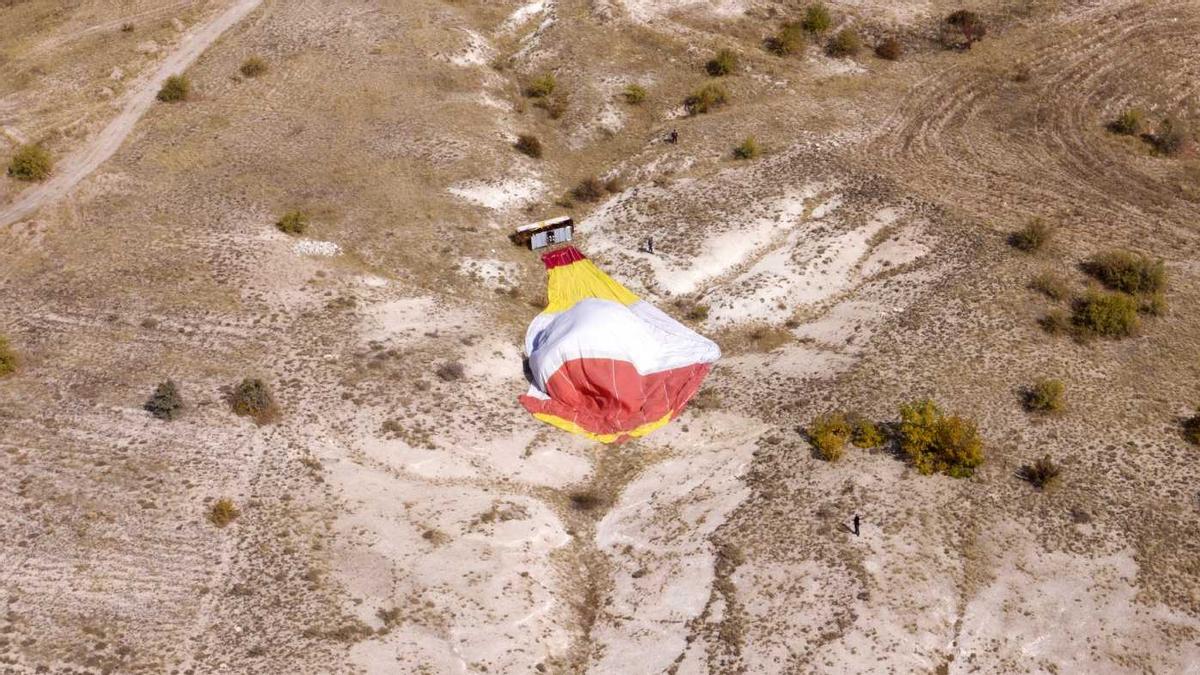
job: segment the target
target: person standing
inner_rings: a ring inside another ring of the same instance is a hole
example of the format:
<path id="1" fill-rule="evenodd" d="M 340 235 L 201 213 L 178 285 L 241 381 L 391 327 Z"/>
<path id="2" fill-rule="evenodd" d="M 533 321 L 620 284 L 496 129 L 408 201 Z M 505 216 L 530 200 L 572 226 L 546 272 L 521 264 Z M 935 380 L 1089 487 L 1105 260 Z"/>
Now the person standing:
<path id="1" fill-rule="evenodd" d="M 860 535 L 860 518 L 858 514 L 855 514 L 853 520 L 853 531 L 856 537 Z"/>

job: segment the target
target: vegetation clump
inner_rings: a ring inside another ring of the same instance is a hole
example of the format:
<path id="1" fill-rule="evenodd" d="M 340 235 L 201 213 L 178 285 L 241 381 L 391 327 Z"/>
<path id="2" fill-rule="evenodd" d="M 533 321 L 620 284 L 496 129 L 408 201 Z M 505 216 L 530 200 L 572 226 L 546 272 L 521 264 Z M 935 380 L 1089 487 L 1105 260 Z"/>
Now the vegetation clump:
<path id="1" fill-rule="evenodd" d="M 267 62 L 260 56 L 255 55 L 246 59 L 241 65 L 239 69 L 242 75 L 248 78 L 254 78 L 262 75 L 266 73 L 268 69 Z"/>
<path id="2" fill-rule="evenodd" d="M 553 94 L 557 86 L 556 79 L 553 73 L 544 73 L 530 81 L 525 90 L 525 95 L 530 98 L 545 98 Z"/>
<path id="3" fill-rule="evenodd" d="M 754 137 L 751 136 L 744 139 L 734 150 L 734 156 L 738 159 L 752 159 L 758 157 L 761 153 L 761 149 Z"/>
<path id="4" fill-rule="evenodd" d="M 1068 282 L 1061 276 L 1052 272 L 1042 272 L 1035 276 L 1030 283 L 1030 288 L 1039 292 L 1056 301 L 1060 301 L 1064 299 L 1068 296 L 1069 292 Z"/>
<path id="5" fill-rule="evenodd" d="M 826 47 L 826 53 L 832 57 L 839 58 L 857 55 L 861 49 L 862 42 L 856 31 L 850 28 L 844 28 L 835 35 L 829 42 Z"/>
<path id="6" fill-rule="evenodd" d="M 1137 135 L 1144 129 L 1144 114 L 1140 109 L 1134 108 L 1128 108 L 1120 113 L 1116 119 L 1109 123 L 1109 130 L 1115 133 L 1123 135 Z"/>
<path id="7" fill-rule="evenodd" d="M 11 348 L 6 337 L 0 334 L 0 378 L 15 372 L 18 364 L 18 360 L 16 354 Z"/>
<path id="8" fill-rule="evenodd" d="M 900 60 L 903 56 L 904 50 L 902 43 L 897 39 L 893 37 L 889 37 L 878 43 L 875 48 L 875 53 L 877 57 L 885 60 L 894 61 Z"/>
<path id="9" fill-rule="evenodd" d="M 706 113 L 727 103 L 728 95 L 724 87 L 714 82 L 710 82 L 696 90 L 684 100 L 684 104 L 688 113 L 694 115 Z"/>
<path id="10" fill-rule="evenodd" d="M 733 73 L 736 69 L 738 64 L 738 58 L 735 52 L 726 48 L 722 48 L 705 65 L 705 69 L 708 74 L 715 77 L 728 75 Z"/>
<path id="11" fill-rule="evenodd" d="M 624 88 L 622 95 L 627 103 L 633 105 L 638 105 L 645 101 L 648 95 L 647 90 L 642 86 L 635 83 L 630 83 Z"/>
<path id="12" fill-rule="evenodd" d="M 191 90 L 191 84 L 189 79 L 183 75 L 172 75 L 166 79 L 156 96 L 159 101 L 168 103 L 179 102 L 187 100 Z"/>
<path id="13" fill-rule="evenodd" d="M 590 176 L 580 181 L 572 190 L 571 194 L 574 199 L 583 202 L 595 202 L 600 200 L 605 195 L 606 189 L 604 183 L 594 176 Z"/>
<path id="14" fill-rule="evenodd" d="M 799 53 L 803 51 L 807 43 L 803 26 L 798 23 L 788 23 L 783 25 L 778 35 L 766 39 L 766 46 L 769 51 L 780 56 L 787 56 Z"/>
<path id="15" fill-rule="evenodd" d="M 866 449 L 878 447 L 884 444 L 886 440 L 884 433 L 877 424 L 868 419 L 861 417 L 856 417 L 853 421 L 853 427 L 851 441 L 855 447 Z"/>
<path id="16" fill-rule="evenodd" d="M 543 154 L 543 148 L 539 138 L 531 134 L 519 134 L 514 146 L 516 150 L 532 158 L 541 158 Z"/>
<path id="17" fill-rule="evenodd" d="M 1166 273 L 1164 263 L 1160 260 L 1152 260 L 1147 256 L 1124 250 L 1110 250 L 1096 255 L 1083 263 L 1083 270 L 1109 288 L 1131 294 L 1163 292 L 1166 286 Z"/>
<path id="18" fill-rule="evenodd" d="M 918 471 L 924 475 L 940 473 L 959 478 L 971 476 L 976 468 L 984 462 L 983 445 L 974 422 L 956 415 L 945 415 L 933 401 L 927 399 L 912 402 L 901 407 L 899 433 L 900 449 Z"/>
<path id="19" fill-rule="evenodd" d="M 307 216 L 302 212 L 295 209 L 284 214 L 276 223 L 277 229 L 286 234 L 295 235 L 303 234 L 307 230 L 308 221 Z"/>
<path id="20" fill-rule="evenodd" d="M 804 18 L 801 23 L 804 30 L 814 34 L 821 34 L 828 31 L 832 24 L 832 18 L 829 11 L 822 2 L 816 2 L 807 7 Z"/>
<path id="21" fill-rule="evenodd" d="M 835 412 L 818 416 L 812 421 L 807 430 L 810 443 L 822 459 L 833 462 L 841 458 L 844 453 L 846 443 L 850 440 L 853 433 L 853 429 L 843 413 Z"/>
<path id="22" fill-rule="evenodd" d="M 985 24 L 976 12 L 960 9 L 949 14 L 945 20 L 941 37 L 943 45 L 948 48 L 962 50 L 969 50 L 975 42 L 979 41 L 985 36 L 987 29 Z"/>
<path id="23" fill-rule="evenodd" d="M 1154 147 L 1161 154 L 1172 157 L 1182 154 L 1192 143 L 1192 136 L 1189 128 L 1180 120 L 1173 118 L 1168 118 L 1162 122 L 1151 140 Z"/>
<path id="24" fill-rule="evenodd" d="M 1118 292 L 1106 292 L 1093 289 L 1088 291 L 1083 297 L 1076 299 L 1073 309 L 1072 323 L 1079 332 L 1080 337 L 1089 337 L 1096 336 L 1118 338 L 1132 335 L 1139 328 L 1138 305 L 1136 299 L 1126 293 Z"/>
<path id="25" fill-rule="evenodd" d="M 208 516 L 208 520 L 213 524 L 219 528 L 223 528 L 229 524 L 238 517 L 240 513 L 233 501 L 227 498 L 222 498 L 214 502 L 209 511 Z"/>
<path id="26" fill-rule="evenodd" d="M 1018 472 L 1019 477 L 1028 482 L 1038 489 L 1046 489 L 1056 483 L 1061 473 L 1061 467 L 1051 459 L 1049 455 L 1045 455 L 1031 464 L 1023 465 Z"/>
<path id="27" fill-rule="evenodd" d="M 28 181 L 42 181 L 49 176 L 53 168 L 53 162 L 49 154 L 40 144 L 33 143 L 20 146 L 10 161 L 7 172 L 9 176 L 19 180 Z"/>
<path id="28" fill-rule="evenodd" d="M 1026 410 L 1030 412 L 1045 413 L 1051 413 L 1060 412 L 1064 407 L 1063 399 L 1065 388 L 1064 384 L 1061 380 L 1047 378 L 1039 380 L 1023 392 L 1023 403 Z"/>
<path id="29" fill-rule="evenodd" d="M 251 417 L 259 425 L 270 423 L 279 417 L 279 410 L 276 402 L 267 384 L 260 379 L 254 378 L 245 378 L 232 391 L 229 396 L 229 402 L 234 413 L 241 416 Z"/>
<path id="30" fill-rule="evenodd" d="M 1009 236 L 1009 244 L 1021 251 L 1032 253 L 1042 248 L 1054 236 L 1055 228 L 1040 218 L 1034 218 L 1022 228 Z"/>
<path id="31" fill-rule="evenodd" d="M 177 418 L 182 410 L 183 402 L 176 383 L 169 379 L 158 385 L 143 407 L 147 411 L 156 418 L 167 422 Z"/>

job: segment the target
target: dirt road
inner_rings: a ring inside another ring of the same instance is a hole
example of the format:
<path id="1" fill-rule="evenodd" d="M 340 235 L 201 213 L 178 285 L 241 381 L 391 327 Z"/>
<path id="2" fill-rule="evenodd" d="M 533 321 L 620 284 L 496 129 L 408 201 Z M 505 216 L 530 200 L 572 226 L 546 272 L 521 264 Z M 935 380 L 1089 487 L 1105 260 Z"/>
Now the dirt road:
<path id="1" fill-rule="evenodd" d="M 168 56 L 155 71 L 132 88 L 120 113 L 98 134 L 83 147 L 58 162 L 54 175 L 48 180 L 24 191 L 10 204 L 0 208 L 0 227 L 7 226 L 28 216 L 43 206 L 62 197 L 115 153 L 140 119 L 152 106 L 162 82 L 169 76 L 183 72 L 228 29 L 237 23 L 260 4 L 262 0 L 236 0 L 227 10 L 189 36 L 185 36 L 179 48 Z"/>

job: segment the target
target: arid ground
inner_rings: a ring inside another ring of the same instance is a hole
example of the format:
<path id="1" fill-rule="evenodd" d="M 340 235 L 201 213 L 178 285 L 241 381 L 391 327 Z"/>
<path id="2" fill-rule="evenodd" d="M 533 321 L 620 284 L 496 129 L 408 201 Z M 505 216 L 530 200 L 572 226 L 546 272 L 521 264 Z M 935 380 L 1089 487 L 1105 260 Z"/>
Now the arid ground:
<path id="1" fill-rule="evenodd" d="M 42 182 L 0 174 L 0 331 L 17 363 L 0 381 L 0 668 L 4 673 L 1200 673 L 1200 449 L 1184 433 L 1200 399 L 1200 8 L 1198 0 L 827 0 L 832 25 L 785 55 L 768 39 L 806 16 L 807 1 L 742 0 L 0 0 L 0 168 L 37 144 L 55 164 Z M 724 353 L 697 400 L 676 422 L 646 438 L 608 447 L 545 426 L 521 409 L 523 330 L 544 303 L 545 273 L 535 254 L 508 241 L 514 226 L 563 213 L 576 218 L 576 244 L 616 279 L 720 344 Z M 841 409 L 895 427 L 901 404 L 925 397 L 977 424 L 986 459 L 970 478 L 920 474 L 893 442 L 826 462 L 807 433 L 814 417 Z M 1167 288 L 1130 337 L 1088 338 L 1074 318 L 1050 332 L 1097 283 L 1081 263 L 1115 248 L 1163 261 Z M 279 414 L 262 424 L 230 410 L 231 389 L 257 377 L 273 391 Z M 947 15 L 965 7 L 987 28 L 971 49 L 946 48 Z M 1063 408 L 1047 415 L 1023 408 L 1023 390 L 1044 377 L 1064 383 Z M 142 408 L 158 384 L 171 378 L 184 400 L 180 416 L 164 422 Z M 1010 246 L 1009 235 L 1037 219 L 1054 227 L 1048 243 L 1032 253 Z M 706 83 L 724 87 L 726 104 L 692 115 L 683 101 Z M 1046 455 L 1061 469 L 1056 482 L 1039 489 L 1022 469 Z M 174 73 L 191 81 L 186 101 L 157 102 L 159 85 Z M 843 28 L 857 32 L 863 49 L 836 57 L 825 48 Z M 705 63 L 724 48 L 738 57 L 732 73 L 710 76 Z M 1144 116 L 1138 133 L 1118 134 L 1112 122 L 1133 108 Z M 282 233 L 275 224 L 290 210 L 307 216 L 303 234 Z M 520 133 L 540 139 L 540 159 L 513 149 Z M 904 52 L 893 61 L 873 51 L 891 37 Z M 739 160 L 733 150 L 750 136 L 762 153 Z M 1164 151 L 1168 118 L 1181 144 Z M 605 190 L 571 192 L 590 177 Z M 266 72 L 241 71 L 256 56 Z"/>

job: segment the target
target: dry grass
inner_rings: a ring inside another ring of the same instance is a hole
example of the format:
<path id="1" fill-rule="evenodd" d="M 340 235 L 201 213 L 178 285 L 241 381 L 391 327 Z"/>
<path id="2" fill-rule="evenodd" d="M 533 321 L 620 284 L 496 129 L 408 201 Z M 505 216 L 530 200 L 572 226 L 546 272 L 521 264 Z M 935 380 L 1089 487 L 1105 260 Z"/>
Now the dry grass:
<path id="1" fill-rule="evenodd" d="M 895 38 L 890 37 L 883 40 L 877 44 L 874 51 L 877 57 L 885 60 L 894 61 L 898 61 L 903 57 L 904 51 L 903 44 Z"/>
<path id="2" fill-rule="evenodd" d="M 166 79 L 156 96 L 159 101 L 170 103 L 186 101 L 190 95 L 191 89 L 191 84 L 190 79 L 183 75 L 172 75 Z"/>
<path id="3" fill-rule="evenodd" d="M 829 30 L 832 24 L 832 18 L 830 13 L 826 6 L 821 2 L 817 2 L 808 6 L 801 24 L 802 28 L 807 31 L 814 34 L 821 34 Z"/>
<path id="4" fill-rule="evenodd" d="M 222 498 L 214 502 L 210 509 L 207 517 L 210 522 L 219 528 L 224 528 L 234 520 L 239 517 L 240 513 L 233 501 L 227 498 Z"/>
<path id="5" fill-rule="evenodd" d="M 1019 250 L 1029 253 L 1038 251 L 1052 239 L 1056 228 L 1040 218 L 1035 218 L 1018 231 L 1012 233 L 1008 239 L 1010 245 Z"/>
<path id="6" fill-rule="evenodd" d="M 1070 287 L 1068 282 L 1065 278 L 1058 274 L 1050 271 L 1045 271 L 1035 276 L 1030 282 L 1030 288 L 1039 292 L 1051 299 L 1057 301 L 1064 300 L 1070 294 Z"/>
<path id="7" fill-rule="evenodd" d="M 48 152 L 39 144 L 27 144 L 20 147 L 12 157 L 7 172 L 10 177 L 25 181 L 41 181 L 49 177 L 53 169 L 53 162 Z"/>
<path id="8" fill-rule="evenodd" d="M 605 183 L 593 176 L 582 179 L 572 190 L 571 194 L 574 199 L 583 202 L 596 202 L 603 198 L 606 192 L 606 188 Z"/>
<path id="9" fill-rule="evenodd" d="M 545 73 L 532 79 L 526 86 L 524 90 L 525 96 L 532 98 L 545 98 L 550 96 L 557 90 L 557 82 L 553 73 Z"/>
<path id="10" fill-rule="evenodd" d="M 757 158 L 761 153 L 761 149 L 754 137 L 750 136 L 745 139 L 734 149 L 733 154 L 736 159 L 750 159 Z"/>
<path id="11" fill-rule="evenodd" d="M 802 53 L 807 45 L 806 32 L 800 23 L 788 23 L 783 26 L 777 35 L 769 38 L 764 42 L 768 51 L 780 56 L 788 56 Z"/>
<path id="12" fill-rule="evenodd" d="M 514 146 L 521 153 L 533 158 L 541 158 L 543 155 L 543 148 L 541 142 L 538 137 L 531 134 L 520 134 Z"/>
<path id="13" fill-rule="evenodd" d="M 724 87 L 716 83 L 708 83 L 697 89 L 685 99 L 684 104 L 689 114 L 694 115 L 707 113 L 721 106 L 725 105 L 728 101 L 728 93 Z"/>
<path id="14" fill-rule="evenodd" d="M 627 84 L 622 92 L 622 96 L 626 102 L 632 105 L 639 105 L 645 101 L 648 95 L 646 88 L 636 83 Z"/>
<path id="15" fill-rule="evenodd" d="M 1061 412 L 1065 405 L 1063 398 L 1066 387 L 1062 381 L 1055 379 L 1041 379 L 1026 389 L 1023 393 L 1023 404 L 1025 409 L 1030 412 L 1043 413 L 1052 413 Z"/>
<path id="16" fill-rule="evenodd" d="M 289 235 L 301 235 L 306 231 L 308 224 L 308 218 L 302 211 L 294 210 L 286 213 L 277 220 L 275 224 L 277 229 Z"/>
<path id="17" fill-rule="evenodd" d="M 826 46 L 826 53 L 830 56 L 836 58 L 842 58 L 856 55 L 861 51 L 862 45 L 862 41 L 857 32 L 850 28 L 844 28 L 833 37 Z"/>
<path id="18" fill-rule="evenodd" d="M 1018 476 L 1040 490 L 1052 487 L 1058 480 L 1061 473 L 1061 467 L 1052 460 L 1048 454 L 1030 464 L 1022 466 L 1018 472 Z"/>
<path id="19" fill-rule="evenodd" d="M 12 350 L 6 337 L 0 334 L 0 378 L 9 375 L 16 371 L 18 364 L 17 354 Z"/>
<path id="20" fill-rule="evenodd" d="M 240 66 L 239 71 L 244 77 L 251 78 L 256 78 L 266 73 L 269 68 L 267 62 L 261 57 L 256 55 L 248 58 Z"/>
<path id="21" fill-rule="evenodd" d="M 713 58 L 706 62 L 705 69 L 708 74 L 715 77 L 729 75 L 734 73 L 738 66 L 738 57 L 735 52 L 727 48 L 723 48 L 716 53 Z"/>

